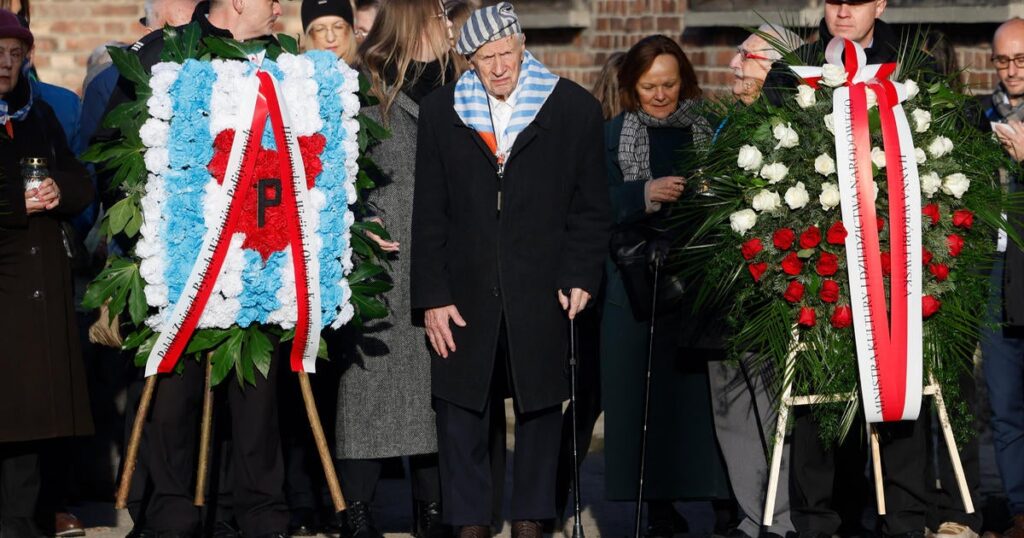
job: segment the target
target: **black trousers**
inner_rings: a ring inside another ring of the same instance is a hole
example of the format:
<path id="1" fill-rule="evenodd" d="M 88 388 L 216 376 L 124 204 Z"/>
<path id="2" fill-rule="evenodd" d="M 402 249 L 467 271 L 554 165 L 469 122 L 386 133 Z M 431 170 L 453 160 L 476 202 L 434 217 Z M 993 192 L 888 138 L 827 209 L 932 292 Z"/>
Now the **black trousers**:
<path id="1" fill-rule="evenodd" d="M 284 474 L 278 418 L 276 382 L 281 355 L 275 354 L 267 379 L 257 373 L 255 385 L 240 386 L 232 375 L 216 389 L 225 393 L 229 408 L 231 441 L 230 457 L 231 503 L 236 520 L 243 534 L 253 537 L 276 532 L 286 532 L 289 516 L 284 494 Z M 158 532 L 195 532 L 199 527 L 201 512 L 193 504 L 199 419 L 203 395 L 204 365 L 184 358 L 185 366 L 182 374 L 161 375 L 144 432 L 147 452 L 143 453 L 152 489 L 145 507 L 145 527 Z"/>
<path id="2" fill-rule="evenodd" d="M 849 447 L 826 446 L 820 439 L 818 429 L 809 409 L 802 407 L 795 410 L 795 423 L 792 442 L 790 496 L 792 520 L 797 531 L 803 533 L 835 534 L 843 522 L 833 492 L 864 492 L 858 485 L 862 483 L 865 461 L 861 458 L 852 458 L 837 471 L 836 453 L 849 452 Z M 894 422 L 878 425 L 887 515 L 882 517 L 882 531 L 886 536 L 924 530 L 931 495 L 926 486 L 928 411 L 926 407 L 917 421 Z M 847 443 L 863 443 L 864 422 L 856 421 L 847 438 Z M 864 506 L 871 498 L 866 496 L 851 499 L 853 506 Z M 850 470 L 849 478 L 837 480 L 837 474 Z"/>
<path id="3" fill-rule="evenodd" d="M 469 525 L 492 525 L 500 521 L 505 471 L 506 432 L 504 402 L 506 395 L 513 392 L 507 365 L 507 337 L 503 329 L 500 336 L 499 353 L 496 357 L 487 402 L 481 413 L 435 398 L 434 405 L 436 416 L 444 516 L 445 523 L 458 527 Z M 546 520 L 556 517 L 555 492 L 562 424 L 561 406 L 557 405 L 525 414 L 515 409 L 515 451 L 513 465 L 513 486 L 510 520 Z"/>
<path id="4" fill-rule="evenodd" d="M 384 466 L 384 459 L 342 459 L 337 461 L 339 480 L 347 501 L 371 503 Z M 411 478 L 412 496 L 415 501 L 431 503 L 441 502 L 441 490 L 438 454 L 422 454 L 408 457 Z"/>
<path id="5" fill-rule="evenodd" d="M 0 527 L 4 520 L 33 518 L 40 489 L 41 481 L 38 446 L 36 443 L 18 442 L 20 443 L 0 443 Z"/>

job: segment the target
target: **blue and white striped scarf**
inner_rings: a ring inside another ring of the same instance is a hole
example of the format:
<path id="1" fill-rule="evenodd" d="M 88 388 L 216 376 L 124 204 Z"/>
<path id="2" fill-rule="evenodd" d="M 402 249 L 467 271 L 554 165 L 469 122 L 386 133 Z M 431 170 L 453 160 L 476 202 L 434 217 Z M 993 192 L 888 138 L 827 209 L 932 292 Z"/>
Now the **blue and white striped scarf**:
<path id="1" fill-rule="evenodd" d="M 26 104 L 18 110 L 13 113 L 9 114 L 8 103 L 0 98 L 0 125 L 5 125 L 9 121 L 21 121 L 26 117 L 32 106 L 33 100 L 31 89 L 29 89 L 29 98 Z"/>
<path id="2" fill-rule="evenodd" d="M 532 122 L 552 92 L 559 79 L 529 53 L 525 51 L 516 91 L 517 95 L 513 113 L 501 139 L 510 150 L 516 137 Z M 494 137 L 487 92 L 473 69 L 462 74 L 456 85 L 454 96 L 454 107 L 461 120 L 469 127 L 477 131 L 486 140 Z M 496 146 L 493 150 L 498 153 Z"/>

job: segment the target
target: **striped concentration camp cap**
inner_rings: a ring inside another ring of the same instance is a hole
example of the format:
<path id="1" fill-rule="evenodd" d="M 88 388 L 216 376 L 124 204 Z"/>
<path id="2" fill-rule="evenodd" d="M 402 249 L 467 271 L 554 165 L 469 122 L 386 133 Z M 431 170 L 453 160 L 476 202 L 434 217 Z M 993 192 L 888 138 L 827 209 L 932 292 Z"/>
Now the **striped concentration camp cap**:
<path id="1" fill-rule="evenodd" d="M 457 52 L 464 55 L 470 55 L 486 43 L 515 34 L 521 33 L 521 27 L 512 5 L 508 2 L 501 2 L 496 5 L 482 8 L 473 12 L 462 28 L 460 37 L 456 47 Z"/>

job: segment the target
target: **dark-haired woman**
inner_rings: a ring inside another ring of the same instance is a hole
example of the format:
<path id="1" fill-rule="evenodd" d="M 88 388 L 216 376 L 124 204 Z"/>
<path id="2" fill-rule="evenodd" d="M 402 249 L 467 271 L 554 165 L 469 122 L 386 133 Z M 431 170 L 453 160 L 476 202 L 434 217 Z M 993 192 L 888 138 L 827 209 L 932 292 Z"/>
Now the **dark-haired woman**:
<path id="1" fill-rule="evenodd" d="M 661 35 L 644 38 L 628 51 L 618 74 L 622 112 L 606 124 L 605 134 L 608 177 L 614 217 L 618 228 L 657 228 L 682 207 L 677 202 L 688 197 L 686 179 L 676 170 L 682 151 L 694 144 L 707 143 L 710 125 L 697 111 L 701 94 L 692 65 L 673 40 Z M 648 536 L 670 536 L 684 525 L 672 510 L 672 500 L 727 498 L 728 485 L 714 436 L 706 364 L 715 343 L 705 343 L 683 331 L 691 312 L 679 306 L 656 315 L 644 496 L 648 507 Z M 643 391 L 650 321 L 635 318 L 630 301 L 650 301 L 649 297 L 630 297 L 616 263 L 609 263 L 602 324 L 601 369 L 605 411 L 606 490 L 610 500 L 636 500 L 637 490 Z"/>
<path id="2" fill-rule="evenodd" d="M 373 213 L 390 235 L 390 240 L 377 239 L 390 258 L 390 277 L 394 287 L 385 296 L 390 316 L 367 324 L 354 335 L 354 341 L 341 358 L 342 376 L 339 389 L 336 443 L 340 480 L 349 503 L 346 530 L 357 536 L 381 536 L 372 524 L 369 509 L 385 457 L 408 456 L 415 504 L 415 535 L 419 537 L 448 535 L 451 530 L 441 525 L 441 504 L 435 424 L 430 392 L 430 358 L 421 327 L 414 326 L 410 305 L 408 276 L 416 138 L 420 99 L 458 76 L 457 60 L 451 47 L 450 24 L 439 0 L 389 0 L 381 4 L 373 26 L 359 50 L 361 65 L 379 104 L 364 110 L 367 115 L 390 129 L 391 136 L 369 151 L 380 172 L 374 179 L 376 186 L 367 197 Z"/>

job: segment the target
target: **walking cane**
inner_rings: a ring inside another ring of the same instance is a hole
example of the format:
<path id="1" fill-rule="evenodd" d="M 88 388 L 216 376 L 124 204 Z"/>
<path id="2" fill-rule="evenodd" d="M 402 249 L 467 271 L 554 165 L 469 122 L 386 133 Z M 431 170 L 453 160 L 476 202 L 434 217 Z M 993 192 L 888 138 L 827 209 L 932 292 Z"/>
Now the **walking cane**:
<path id="1" fill-rule="evenodd" d="M 576 328 L 574 318 L 569 318 L 570 336 L 570 371 L 571 387 L 570 396 L 572 440 L 573 473 L 574 521 L 572 538 L 585 538 L 581 518 L 580 465 L 578 450 L 577 413 L 578 356 Z M 572 296 L 570 290 L 562 290 L 567 298 Z"/>
<path id="2" fill-rule="evenodd" d="M 642 394 L 643 406 L 642 425 L 640 443 L 640 454 L 638 488 L 637 498 L 635 510 L 635 529 L 634 538 L 640 538 L 641 530 L 647 438 L 650 402 L 651 375 L 653 359 L 656 313 L 659 278 L 659 270 L 667 253 L 668 245 L 660 242 L 651 241 L 649 255 L 653 273 L 653 288 L 651 308 L 651 317 L 649 333 L 649 342 L 645 376 L 645 382 Z"/>

